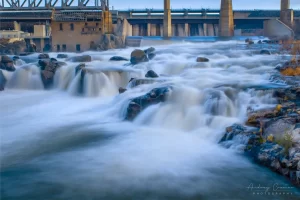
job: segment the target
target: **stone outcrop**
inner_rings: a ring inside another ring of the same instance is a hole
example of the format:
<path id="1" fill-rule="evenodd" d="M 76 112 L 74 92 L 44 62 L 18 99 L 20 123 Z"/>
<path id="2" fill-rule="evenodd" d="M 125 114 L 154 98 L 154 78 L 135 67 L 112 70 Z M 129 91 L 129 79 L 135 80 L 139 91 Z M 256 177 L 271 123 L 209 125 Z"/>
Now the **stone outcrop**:
<path id="1" fill-rule="evenodd" d="M 125 119 L 127 120 L 131 120 L 135 119 L 138 114 L 151 105 L 157 104 L 162 102 L 166 101 L 167 98 L 169 93 L 170 93 L 171 89 L 170 87 L 164 87 L 160 88 L 156 88 L 152 90 L 143 96 L 137 97 L 131 100 L 128 106 L 126 115 Z"/>
<path id="2" fill-rule="evenodd" d="M 11 42 L 9 39 L 0 39 L 0 53 L 4 54 L 13 55 L 18 55 L 22 53 L 23 52 L 27 51 L 27 47 L 25 42 L 24 40 L 16 41 Z"/>
<path id="3" fill-rule="evenodd" d="M 89 55 L 82 55 L 80 56 L 76 56 L 69 59 L 73 62 L 91 62 L 92 60 L 91 56 Z"/>
<path id="4" fill-rule="evenodd" d="M 271 55 L 271 52 L 268 50 L 264 49 L 260 51 L 260 54 L 263 55 Z"/>
<path id="5" fill-rule="evenodd" d="M 65 63 L 57 61 L 56 59 L 52 58 L 50 59 L 40 59 L 38 63 L 41 69 L 41 75 L 44 86 L 46 89 L 51 88 L 56 70 L 60 67 L 65 64 Z"/>
<path id="6" fill-rule="evenodd" d="M 300 106 L 300 88 L 299 87 L 292 87 L 284 89 L 273 89 L 273 96 L 278 100 L 279 104 L 273 109 L 268 109 L 251 112 L 247 121 L 246 124 L 254 127 L 244 127 L 246 126 L 236 124 L 227 128 L 225 133 L 220 141 L 225 147 L 231 147 L 235 143 L 232 141 L 240 141 L 245 154 L 251 157 L 254 161 L 271 169 L 276 172 L 288 177 L 294 184 L 300 185 Z"/>
<path id="7" fill-rule="evenodd" d="M 106 50 L 120 48 L 125 48 L 125 42 L 122 36 L 117 36 L 113 34 L 104 34 L 101 38 L 100 42 L 98 46 L 98 49 L 101 50 Z"/>
<path id="8" fill-rule="evenodd" d="M 0 69 L 8 71 L 12 71 L 11 72 L 16 70 L 14 66 L 13 58 L 12 60 L 9 56 L 3 55 L 1 56 L 0 57 L 1 60 L 0 65 Z"/>

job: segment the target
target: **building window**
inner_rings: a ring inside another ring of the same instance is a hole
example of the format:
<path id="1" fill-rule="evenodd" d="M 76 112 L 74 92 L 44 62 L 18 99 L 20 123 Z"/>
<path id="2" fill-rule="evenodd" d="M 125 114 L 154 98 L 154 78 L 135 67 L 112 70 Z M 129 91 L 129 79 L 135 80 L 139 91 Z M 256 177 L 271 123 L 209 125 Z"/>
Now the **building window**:
<path id="1" fill-rule="evenodd" d="M 61 32 L 62 30 L 63 32 L 63 24 L 61 22 L 59 26 Z"/>
<path id="2" fill-rule="evenodd" d="M 70 30 L 73 31 L 74 31 L 74 24 L 72 22 L 70 25 Z"/>
<path id="3" fill-rule="evenodd" d="M 66 52 L 67 50 L 66 44 L 63 44 L 62 47 L 62 51 Z"/>
<path id="4" fill-rule="evenodd" d="M 84 28 L 82 28 L 82 32 L 84 32 Z"/>
<path id="5" fill-rule="evenodd" d="M 101 31 L 101 28 L 99 28 L 99 31 Z"/>
<path id="6" fill-rule="evenodd" d="M 76 44 L 76 51 L 78 52 L 82 51 L 81 50 L 80 44 Z"/>
<path id="7" fill-rule="evenodd" d="M 60 45 L 57 45 L 57 52 L 60 52 Z"/>
<path id="8" fill-rule="evenodd" d="M 98 24 L 100 23 L 96 23 L 96 26 L 100 25 Z"/>
<path id="9" fill-rule="evenodd" d="M 88 23 L 85 23 L 85 26 L 88 26 Z"/>

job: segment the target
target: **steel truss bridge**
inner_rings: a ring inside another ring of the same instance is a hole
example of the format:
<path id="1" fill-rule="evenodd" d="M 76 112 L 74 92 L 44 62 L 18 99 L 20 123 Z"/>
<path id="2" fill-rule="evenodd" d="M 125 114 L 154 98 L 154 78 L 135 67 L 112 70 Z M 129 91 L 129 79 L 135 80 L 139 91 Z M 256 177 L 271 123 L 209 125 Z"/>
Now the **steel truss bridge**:
<path id="1" fill-rule="evenodd" d="M 24 10 L 28 9 L 33 10 L 45 9 L 60 8 L 68 9 L 69 8 L 76 8 L 74 7 L 80 8 L 84 8 L 88 7 L 93 8 L 101 8 L 101 1 L 103 0 L 0 0 L 0 9 L 3 10 Z"/>

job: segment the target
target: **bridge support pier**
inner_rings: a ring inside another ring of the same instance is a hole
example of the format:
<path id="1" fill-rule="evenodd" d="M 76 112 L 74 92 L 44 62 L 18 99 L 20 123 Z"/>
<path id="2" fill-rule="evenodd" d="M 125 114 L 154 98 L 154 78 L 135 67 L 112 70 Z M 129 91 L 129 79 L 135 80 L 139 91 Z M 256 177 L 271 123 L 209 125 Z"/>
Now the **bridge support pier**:
<path id="1" fill-rule="evenodd" d="M 139 36 L 139 24 L 136 24 L 132 25 L 132 35 L 135 36 Z"/>
<path id="2" fill-rule="evenodd" d="M 287 25 L 288 26 L 292 28 L 293 27 L 294 19 L 294 12 L 291 8 L 290 10 L 290 0 L 281 0 L 281 6 L 280 17 L 280 21 L 281 21 Z"/>
<path id="3" fill-rule="evenodd" d="M 215 36 L 214 29 L 214 28 L 213 24 L 207 24 L 207 36 Z"/>
<path id="4" fill-rule="evenodd" d="M 21 27 L 19 22 L 15 21 L 14 22 L 14 30 L 19 31 L 21 31 Z"/>
<path id="5" fill-rule="evenodd" d="M 147 23 L 147 36 L 151 36 L 151 23 Z"/>
<path id="6" fill-rule="evenodd" d="M 234 36 L 234 24 L 233 13 L 232 4 L 232 0 L 221 0 L 221 6 L 219 24 L 219 36 L 224 37 L 230 37 Z"/>
<path id="7" fill-rule="evenodd" d="M 163 29 L 163 37 L 168 38 L 172 36 L 172 30 L 171 17 L 170 0 L 164 0 L 164 12 Z"/>
<path id="8" fill-rule="evenodd" d="M 190 30 L 189 25 L 190 24 L 186 23 L 184 25 L 185 36 L 190 36 Z"/>

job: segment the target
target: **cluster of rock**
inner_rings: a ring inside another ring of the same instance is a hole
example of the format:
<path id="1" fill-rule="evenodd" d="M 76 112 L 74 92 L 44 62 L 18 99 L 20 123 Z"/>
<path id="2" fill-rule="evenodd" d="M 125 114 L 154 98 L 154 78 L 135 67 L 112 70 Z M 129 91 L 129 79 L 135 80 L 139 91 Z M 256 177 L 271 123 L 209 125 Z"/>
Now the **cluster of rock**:
<path id="1" fill-rule="evenodd" d="M 103 34 L 103 35 L 100 40 L 98 47 L 96 46 L 91 45 L 91 50 L 106 50 L 120 48 L 125 48 L 125 43 L 123 37 L 114 35 L 115 34 Z"/>
<path id="2" fill-rule="evenodd" d="M 226 129 L 226 132 L 220 142 L 225 145 L 230 146 L 232 141 L 239 138 L 244 138 L 240 141 L 245 141 L 244 146 L 244 151 L 257 162 L 287 177 L 295 184 L 300 185 L 300 87 L 293 87 L 286 89 L 273 89 L 273 96 L 278 99 L 279 104 L 273 109 L 267 109 L 256 111 L 250 111 L 246 124 L 248 127 L 236 124 Z"/>

